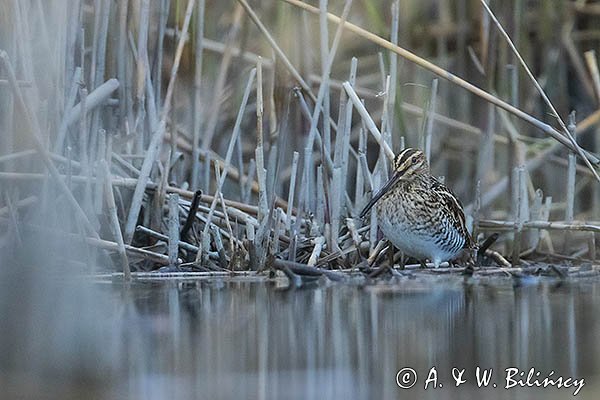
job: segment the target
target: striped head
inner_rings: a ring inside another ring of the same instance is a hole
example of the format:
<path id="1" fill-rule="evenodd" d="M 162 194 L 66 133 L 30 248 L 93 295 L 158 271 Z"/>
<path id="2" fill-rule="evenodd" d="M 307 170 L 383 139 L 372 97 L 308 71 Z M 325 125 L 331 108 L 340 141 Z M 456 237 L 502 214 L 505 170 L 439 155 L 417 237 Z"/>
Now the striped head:
<path id="1" fill-rule="evenodd" d="M 429 166 L 426 158 L 423 152 L 417 149 L 407 148 L 395 157 L 392 175 L 386 184 L 381 187 L 378 192 L 374 194 L 370 201 L 363 210 L 360 215 L 362 219 L 371 209 L 380 198 L 394 187 L 400 180 L 409 181 L 421 176 L 429 174 Z"/>
<path id="2" fill-rule="evenodd" d="M 394 162 L 394 171 L 398 179 L 405 180 L 411 180 L 415 177 L 429 172 L 429 166 L 424 153 L 420 150 L 412 148 L 406 148 L 395 157 Z"/>

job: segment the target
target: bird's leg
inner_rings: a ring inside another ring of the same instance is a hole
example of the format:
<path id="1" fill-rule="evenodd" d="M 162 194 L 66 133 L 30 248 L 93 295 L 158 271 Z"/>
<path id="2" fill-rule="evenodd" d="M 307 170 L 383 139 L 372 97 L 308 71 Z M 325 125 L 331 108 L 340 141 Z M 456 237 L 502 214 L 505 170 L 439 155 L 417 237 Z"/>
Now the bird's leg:
<path id="1" fill-rule="evenodd" d="M 419 261 L 421 268 L 426 269 L 424 268 L 428 268 L 427 267 L 425 260 L 421 260 L 423 259 L 419 260 Z"/>
<path id="2" fill-rule="evenodd" d="M 394 259 L 393 258 L 394 264 L 397 260 L 399 263 L 399 269 L 404 270 L 405 268 L 405 258 L 404 253 L 399 251 L 395 254 Z"/>
<path id="3" fill-rule="evenodd" d="M 390 246 L 389 246 L 387 251 L 388 261 L 390 268 L 394 268 L 394 250 L 395 250 L 394 246 L 390 243 Z"/>

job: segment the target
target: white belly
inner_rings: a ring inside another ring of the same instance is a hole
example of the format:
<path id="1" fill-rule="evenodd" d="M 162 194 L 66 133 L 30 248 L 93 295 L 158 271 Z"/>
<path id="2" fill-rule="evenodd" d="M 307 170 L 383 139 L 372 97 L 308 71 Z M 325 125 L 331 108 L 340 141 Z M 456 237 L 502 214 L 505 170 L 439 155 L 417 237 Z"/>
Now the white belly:
<path id="1" fill-rule="evenodd" d="M 399 223 L 390 224 L 389 219 L 383 218 L 378 220 L 380 228 L 386 237 L 394 246 L 407 255 L 421 260 L 428 259 L 437 266 L 442 262 L 450 260 L 457 256 L 460 251 L 456 252 L 450 252 L 442 248 L 428 235 L 422 235 Z"/>

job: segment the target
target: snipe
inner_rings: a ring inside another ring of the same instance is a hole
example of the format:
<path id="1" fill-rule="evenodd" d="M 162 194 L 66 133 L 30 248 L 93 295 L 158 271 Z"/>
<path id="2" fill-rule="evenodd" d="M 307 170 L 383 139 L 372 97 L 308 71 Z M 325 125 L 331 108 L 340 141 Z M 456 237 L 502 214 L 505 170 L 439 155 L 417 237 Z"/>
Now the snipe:
<path id="1" fill-rule="evenodd" d="M 362 219 L 374 206 L 379 226 L 386 238 L 397 248 L 405 254 L 417 259 L 423 264 L 425 259 L 429 259 L 438 268 L 441 262 L 457 259 L 466 252 L 470 256 L 476 248 L 473 240 L 466 227 L 464 213 L 461 203 L 447 187 L 431 175 L 427 159 L 422 151 L 408 147 L 395 157 L 392 175 L 388 182 L 374 195 L 361 214 Z"/>

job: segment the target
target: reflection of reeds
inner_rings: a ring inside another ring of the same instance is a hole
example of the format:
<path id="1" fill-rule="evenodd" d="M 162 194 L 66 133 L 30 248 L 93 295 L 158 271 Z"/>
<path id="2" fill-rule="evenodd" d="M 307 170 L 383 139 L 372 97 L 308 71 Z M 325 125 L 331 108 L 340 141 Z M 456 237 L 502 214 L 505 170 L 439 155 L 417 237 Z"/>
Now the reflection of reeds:
<path id="1" fill-rule="evenodd" d="M 388 27 L 373 8 L 350 1 L 319 2 L 319 8 L 296 0 L 259 8 L 241 0 L 230 9 L 220 4 L 208 7 L 203 0 L 147 1 L 76 0 L 46 15 L 22 2 L 1 6 L 18 16 L 31 11 L 29 25 L 3 20 L 0 76 L 5 137 L 0 150 L 0 222 L 22 239 L 22 231 L 52 232 L 68 241 L 107 250 L 126 275 L 164 265 L 171 271 L 262 270 L 268 266 L 288 274 L 318 274 L 323 267 L 347 269 L 378 257 L 376 216 L 361 221 L 358 216 L 370 193 L 387 179 L 390 160 L 405 143 L 426 149 L 434 172 L 444 172 L 446 182 L 464 201 L 475 233 L 503 232 L 489 256 L 506 267 L 502 254 L 511 254 L 512 265 L 547 254 L 595 261 L 595 232 L 600 230 L 600 191 L 596 183 L 598 156 L 578 144 L 597 151 L 598 139 L 589 143 L 586 133 L 598 129 L 600 96 L 600 78 L 595 51 L 580 51 L 579 36 L 597 46 L 599 39 L 574 30 L 575 21 L 597 22 L 598 17 L 572 5 L 567 20 L 559 22 L 539 10 L 531 17 L 542 25 L 539 39 L 531 39 L 518 10 L 506 8 L 496 17 L 486 4 L 470 9 L 460 0 L 455 22 L 450 14 L 426 24 L 431 30 L 419 33 L 417 47 L 410 52 L 411 28 L 424 21 L 402 20 L 408 6 L 420 9 L 418 2 L 385 4 L 392 10 Z M 58 220 L 54 207 L 67 205 L 74 219 L 60 226 L 43 226 L 25 217 L 35 203 Z M 544 26 L 563 23 L 557 35 L 569 55 L 556 66 L 549 55 L 538 56 L 526 40 L 539 40 L 550 53 L 558 51 Z M 478 33 L 463 17 L 465 12 L 495 22 Z M 55 38 L 61 51 L 52 56 L 46 48 Z M 52 68 L 39 69 L 39 54 L 45 54 Z M 561 117 L 578 108 L 579 122 L 572 113 L 566 127 Z M 414 67 L 420 67 L 450 82 L 434 79 Z M 225 29 L 215 16 L 222 15 L 230 25 Z M 570 69 L 579 86 L 566 81 Z M 47 186 L 47 171 L 56 187 Z M 296 37 L 297 31 L 313 36 Z M 468 35 L 481 41 L 469 43 Z"/>

